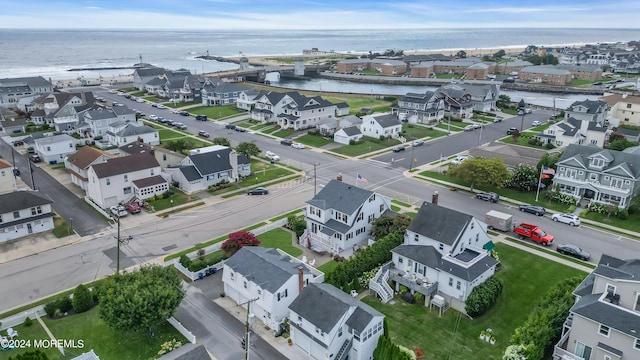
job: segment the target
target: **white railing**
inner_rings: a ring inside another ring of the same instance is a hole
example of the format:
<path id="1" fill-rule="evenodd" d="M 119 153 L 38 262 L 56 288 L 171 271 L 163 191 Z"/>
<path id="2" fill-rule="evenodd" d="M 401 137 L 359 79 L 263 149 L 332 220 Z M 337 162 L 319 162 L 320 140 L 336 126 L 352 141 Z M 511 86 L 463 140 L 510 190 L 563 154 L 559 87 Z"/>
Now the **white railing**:
<path id="1" fill-rule="evenodd" d="M 183 325 L 177 320 L 173 317 L 170 317 L 170 318 L 166 320 L 183 335 L 189 341 L 193 344 L 196 344 L 197 338 L 196 340 L 196 336 L 192 333 Z"/>
<path id="2" fill-rule="evenodd" d="M 387 303 L 389 301 L 393 298 L 393 291 L 387 283 L 389 277 L 389 273 L 390 263 L 387 263 L 380 268 L 374 277 L 370 280 L 369 284 L 369 288 L 377 293 L 380 297 L 383 303 Z"/>

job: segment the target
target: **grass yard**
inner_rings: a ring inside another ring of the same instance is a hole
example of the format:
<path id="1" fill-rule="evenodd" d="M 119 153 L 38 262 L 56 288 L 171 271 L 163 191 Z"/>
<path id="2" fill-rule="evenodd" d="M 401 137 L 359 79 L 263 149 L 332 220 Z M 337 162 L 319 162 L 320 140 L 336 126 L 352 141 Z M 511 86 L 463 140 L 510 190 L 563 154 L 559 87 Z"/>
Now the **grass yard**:
<path id="1" fill-rule="evenodd" d="M 191 105 L 199 104 L 199 102 L 192 101 L 190 102 L 168 102 L 164 104 L 166 106 L 170 108 L 178 108 L 186 106 Z"/>
<path id="2" fill-rule="evenodd" d="M 540 149 L 546 149 L 542 146 L 534 145 L 528 143 L 529 140 L 535 136 L 539 132 L 525 131 L 517 138 L 516 142 L 513 141 L 513 136 L 509 135 L 499 139 L 500 142 L 517 145 L 533 148 Z"/>
<path id="3" fill-rule="evenodd" d="M 502 270 L 495 275 L 503 282 L 504 289 L 499 299 L 489 311 L 480 317 L 472 320 L 453 309 L 449 310 L 440 318 L 436 309 L 429 311 L 428 307 L 415 304 L 408 304 L 396 297 L 394 305 L 383 304 L 371 296 L 366 297 L 363 301 L 386 315 L 392 340 L 413 350 L 419 348 L 424 351 L 426 359 L 500 359 L 516 327 L 524 323 L 529 313 L 538 300 L 542 296 L 554 285 L 564 279 L 575 276 L 585 277 L 587 274 L 578 270 L 506 245 L 498 243 L 496 247 L 502 263 Z M 492 328 L 498 341 L 493 345 L 479 339 L 480 332 L 488 328 Z"/>
<path id="4" fill-rule="evenodd" d="M 195 107 L 188 110 L 194 114 L 198 114 L 207 115 L 211 119 L 219 119 L 235 115 L 246 113 L 247 111 L 239 109 L 234 105 L 227 105 L 223 106 L 203 106 Z"/>
<path id="5" fill-rule="evenodd" d="M 443 131 L 435 130 L 428 128 L 424 126 L 411 124 L 403 124 L 402 129 L 403 133 L 402 134 L 407 140 L 416 139 L 420 139 L 428 137 L 431 138 L 436 138 L 448 135 Z"/>
<path id="6" fill-rule="evenodd" d="M 367 137 L 363 137 L 362 142 L 352 145 L 345 145 L 332 150 L 332 151 L 343 155 L 350 156 L 357 156 L 366 154 L 380 150 L 397 145 L 401 142 L 395 139 L 388 138 L 384 140 L 375 139 Z"/>
<path id="7" fill-rule="evenodd" d="M 609 216 L 602 214 L 590 212 L 591 213 L 584 213 L 579 216 L 597 222 L 633 231 L 640 232 L 640 213 L 634 213 L 629 215 L 628 219 L 624 220 L 617 218 L 614 216 Z"/>
<path id="8" fill-rule="evenodd" d="M 295 130 L 291 129 L 283 129 L 272 133 L 272 135 L 282 138 L 288 137 L 289 136 L 295 133 Z"/>
<path id="9" fill-rule="evenodd" d="M 305 134 L 296 138 L 295 141 L 312 147 L 317 147 L 319 148 L 326 145 L 333 143 L 333 139 L 331 138 L 326 138 L 321 136 Z"/>
<path id="10" fill-rule="evenodd" d="M 102 359 L 115 359 L 128 360 L 154 358 L 164 342 L 174 339 L 185 343 L 186 339 L 167 322 L 155 328 L 153 337 L 147 332 L 125 332 L 113 329 L 107 326 L 99 316 L 98 307 L 94 308 L 84 313 L 55 320 L 44 319 L 45 323 L 52 333 L 59 339 L 68 339 L 85 340 L 84 352 L 93 349 Z M 73 349 L 72 351 L 80 353 L 79 349 Z"/>
<path id="11" fill-rule="evenodd" d="M 272 180 L 291 175 L 293 174 L 293 172 L 282 167 L 259 161 L 251 161 L 251 168 L 254 174 L 242 180 L 240 184 L 245 187 L 252 187 L 259 183 Z"/>
<path id="12" fill-rule="evenodd" d="M 160 128 L 159 133 L 159 134 L 161 141 L 172 140 L 172 139 L 181 138 L 185 137 L 185 134 L 179 132 L 174 130 Z"/>
<path id="13" fill-rule="evenodd" d="M 449 125 L 448 123 L 440 123 L 435 127 L 442 129 L 446 131 L 450 130 L 453 132 L 459 131 L 463 131 L 464 127 L 463 123 L 459 122 L 453 122 Z"/>
<path id="14" fill-rule="evenodd" d="M 319 266 L 316 268 L 326 274 L 332 271 L 337 267 L 338 264 L 339 263 L 334 260 L 331 260 L 327 262 L 326 263 Z"/>
<path id="15" fill-rule="evenodd" d="M 260 246 L 267 248 L 277 248 L 282 250 L 294 257 L 302 256 L 303 251 L 293 245 L 292 233 L 282 229 L 277 228 L 264 233 L 257 236 L 260 241 Z"/>
<path id="16" fill-rule="evenodd" d="M 158 196 L 156 200 L 154 197 L 147 199 L 151 206 L 153 206 L 156 211 L 164 210 L 165 209 L 174 208 L 179 206 L 199 199 L 196 195 L 189 195 L 175 188 L 172 188 L 173 195 L 172 195 L 167 198 L 163 198 L 162 196 Z"/>

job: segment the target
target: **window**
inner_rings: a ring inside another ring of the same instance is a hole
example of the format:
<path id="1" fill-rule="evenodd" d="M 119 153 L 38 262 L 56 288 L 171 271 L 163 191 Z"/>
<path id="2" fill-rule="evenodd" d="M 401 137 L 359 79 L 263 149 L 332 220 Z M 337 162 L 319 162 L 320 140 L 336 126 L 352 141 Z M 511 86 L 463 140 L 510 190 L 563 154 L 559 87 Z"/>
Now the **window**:
<path id="1" fill-rule="evenodd" d="M 14 211 L 13 214 L 14 219 L 16 219 L 20 218 L 20 215 L 19 211 Z"/>
<path id="2" fill-rule="evenodd" d="M 361 212 L 358 214 L 357 221 L 360 221 L 364 219 L 364 214 L 365 213 Z"/>
<path id="3" fill-rule="evenodd" d="M 452 287 L 453 285 L 453 278 L 450 277 L 449 280 L 449 286 Z"/>
<path id="4" fill-rule="evenodd" d="M 111 184 L 110 179 L 111 178 L 107 178 L 106 181 L 106 185 L 109 186 Z"/>
<path id="5" fill-rule="evenodd" d="M 128 182 L 128 176 L 126 173 L 124 176 L 124 182 Z"/>
<path id="6" fill-rule="evenodd" d="M 379 211 L 381 214 L 384 210 L 384 204 L 380 204 Z"/>
<path id="7" fill-rule="evenodd" d="M 615 295 L 616 291 L 616 287 L 615 286 L 611 284 L 607 284 L 606 287 L 607 294 L 608 293 L 612 295 Z"/>
<path id="8" fill-rule="evenodd" d="M 0 224 L 3 223 L 3 219 L 1 214 L 0 217 Z"/>
<path id="9" fill-rule="evenodd" d="M 599 327 L 598 333 L 601 335 L 606 336 L 604 337 L 609 337 L 610 328 L 607 326 L 601 324 Z"/>
<path id="10" fill-rule="evenodd" d="M 132 188 L 130 187 L 125 187 L 123 190 L 124 194 L 130 194 L 132 192 Z"/>
<path id="11" fill-rule="evenodd" d="M 414 241 L 418 242 L 419 240 L 419 235 L 418 234 L 414 234 Z"/>
<path id="12" fill-rule="evenodd" d="M 632 107 L 632 104 L 628 103 L 630 104 L 626 104 L 626 108 L 629 109 Z"/>
<path id="13" fill-rule="evenodd" d="M 457 281 L 456 285 L 456 289 L 459 290 L 461 289 L 461 282 L 459 281 Z"/>
<path id="14" fill-rule="evenodd" d="M 247 289 L 248 287 L 248 285 L 246 279 L 243 283 L 244 288 Z"/>
<path id="15" fill-rule="evenodd" d="M 336 220 L 338 220 L 342 222 L 347 223 L 348 216 L 346 214 L 336 211 L 334 216 Z"/>
<path id="16" fill-rule="evenodd" d="M 342 327 L 340 327 L 338 333 L 338 337 L 341 337 L 343 333 Z"/>
<path id="17" fill-rule="evenodd" d="M 31 209 L 31 214 L 33 215 L 42 214 L 42 210 L 41 206 L 37 206 L 32 208 Z"/>
<path id="18" fill-rule="evenodd" d="M 640 350 L 640 339 L 637 339 L 636 337 L 634 344 L 634 349 L 639 350 Z"/>
<path id="19" fill-rule="evenodd" d="M 234 280 L 234 273 L 232 272 L 230 272 L 230 279 L 233 280 Z"/>
<path id="20" fill-rule="evenodd" d="M 585 359 L 589 360 L 591 356 L 592 348 L 591 348 L 580 342 L 577 342 L 576 347 L 576 355 L 580 356 Z"/>
<path id="21" fill-rule="evenodd" d="M 399 264 L 402 264 L 403 262 L 403 258 L 399 258 L 398 261 Z"/>
<path id="22" fill-rule="evenodd" d="M 444 246 L 441 242 L 439 245 L 439 250 L 442 251 L 444 250 Z"/>
<path id="23" fill-rule="evenodd" d="M 261 297 L 262 293 L 261 289 L 258 289 L 257 291 L 258 297 Z"/>

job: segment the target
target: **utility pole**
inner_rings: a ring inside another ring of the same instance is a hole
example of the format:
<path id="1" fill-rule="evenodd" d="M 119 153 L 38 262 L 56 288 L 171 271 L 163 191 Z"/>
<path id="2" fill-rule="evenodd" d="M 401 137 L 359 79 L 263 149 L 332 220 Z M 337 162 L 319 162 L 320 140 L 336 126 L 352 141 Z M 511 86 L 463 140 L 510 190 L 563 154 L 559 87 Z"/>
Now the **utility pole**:
<path id="1" fill-rule="evenodd" d="M 120 266 L 120 217 L 118 216 L 116 216 L 117 220 L 117 252 L 116 256 L 117 260 L 117 270 L 116 274 L 119 274 Z"/>
<path id="2" fill-rule="evenodd" d="M 411 156 L 409 170 L 411 173 L 414 160 L 414 143 L 412 143 L 411 148 Z"/>
<path id="3" fill-rule="evenodd" d="M 313 163 L 314 167 L 314 196 L 317 195 L 317 167 L 318 163 L 316 162 Z"/>
<path id="4" fill-rule="evenodd" d="M 35 184 L 34 181 L 32 165 L 30 159 L 28 162 L 30 174 L 31 181 L 32 185 L 32 189 L 35 190 L 36 190 Z"/>
<path id="5" fill-rule="evenodd" d="M 241 306 L 247 303 L 247 313 L 245 325 L 245 333 L 242 341 L 243 345 L 243 349 L 245 350 L 245 360 L 249 360 L 250 335 L 249 323 L 250 317 L 250 304 L 253 302 L 258 300 L 258 298 L 254 298 L 254 299 L 249 300 L 246 302 L 239 305 Z"/>

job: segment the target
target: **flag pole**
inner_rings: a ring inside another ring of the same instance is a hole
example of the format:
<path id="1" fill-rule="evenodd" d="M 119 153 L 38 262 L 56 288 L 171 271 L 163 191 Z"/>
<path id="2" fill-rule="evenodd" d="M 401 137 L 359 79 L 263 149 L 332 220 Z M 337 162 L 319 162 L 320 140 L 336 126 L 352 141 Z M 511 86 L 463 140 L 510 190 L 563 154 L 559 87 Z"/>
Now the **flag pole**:
<path id="1" fill-rule="evenodd" d="M 539 181 L 537 187 L 536 196 L 535 201 L 538 202 L 540 186 L 541 186 L 541 183 L 543 171 L 545 166 L 543 165 L 542 164 L 539 177 Z"/>

